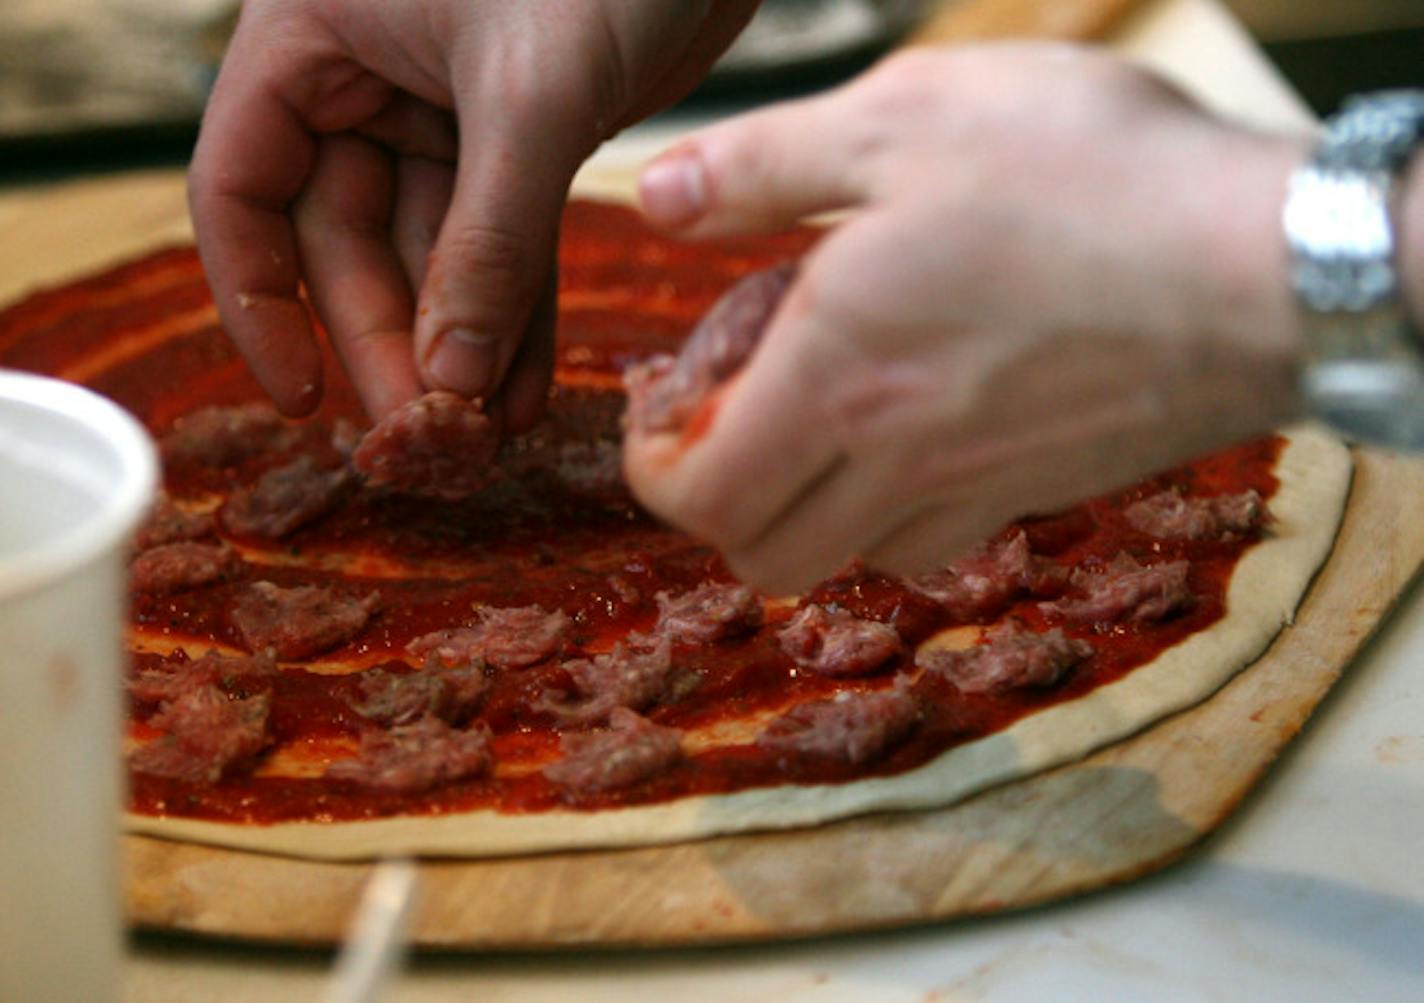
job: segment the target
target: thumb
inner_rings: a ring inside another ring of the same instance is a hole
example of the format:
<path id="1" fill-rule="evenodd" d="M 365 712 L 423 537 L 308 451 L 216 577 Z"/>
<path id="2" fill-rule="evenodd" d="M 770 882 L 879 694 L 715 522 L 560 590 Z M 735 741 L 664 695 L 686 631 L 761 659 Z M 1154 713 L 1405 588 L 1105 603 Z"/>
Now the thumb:
<path id="1" fill-rule="evenodd" d="M 486 129 L 475 144 L 464 141 L 450 205 L 429 258 L 416 310 L 415 351 L 420 373 L 426 385 L 473 397 L 494 395 L 518 351 L 547 281 L 554 258 L 561 214 L 576 157 L 560 156 L 561 151 L 540 149 L 542 130 L 504 130 L 503 136 Z"/>
<path id="2" fill-rule="evenodd" d="M 652 224 L 694 237 L 783 230 L 811 214 L 857 205 L 869 195 L 867 165 L 861 156 L 865 124 L 844 105 L 854 96 L 843 90 L 744 114 L 693 134 L 644 167 L 639 183 L 639 198 L 643 212 Z"/>

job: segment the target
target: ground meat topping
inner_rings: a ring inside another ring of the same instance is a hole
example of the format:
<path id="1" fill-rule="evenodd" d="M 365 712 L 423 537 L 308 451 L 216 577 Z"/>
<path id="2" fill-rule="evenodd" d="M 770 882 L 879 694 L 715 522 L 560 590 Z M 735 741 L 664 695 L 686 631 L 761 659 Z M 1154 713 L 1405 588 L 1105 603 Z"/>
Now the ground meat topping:
<path id="1" fill-rule="evenodd" d="M 522 668 L 549 658 L 561 648 L 570 630 L 569 617 L 561 610 L 546 612 L 538 605 L 514 608 L 478 607 L 476 611 L 484 637 L 484 659 L 496 668 Z"/>
<path id="2" fill-rule="evenodd" d="M 220 519 L 226 529 L 236 534 L 277 540 L 327 515 L 338 505 L 354 482 L 354 477 L 348 468 L 322 469 L 311 456 L 302 456 L 289 463 L 266 472 L 252 485 L 234 490 L 220 511 Z"/>
<path id="3" fill-rule="evenodd" d="M 345 643 L 361 632 L 380 603 L 376 592 L 359 599 L 319 586 L 280 587 L 268 581 L 260 581 L 250 585 L 238 599 L 229 616 L 232 623 L 251 651 L 271 651 L 278 659 L 291 660 L 306 658 Z"/>
<path id="4" fill-rule="evenodd" d="M 890 689 L 867 692 L 843 691 L 833 697 L 800 705 L 772 720 L 757 736 L 756 745 L 775 753 L 836 760 L 858 765 L 879 759 L 908 737 L 921 719 L 921 710 L 902 677 Z"/>
<path id="5" fill-rule="evenodd" d="M 1123 514 L 1129 524 L 1139 531 L 1162 539 L 1185 540 L 1232 539 L 1260 528 L 1267 519 L 1267 511 L 1264 503 L 1257 491 L 1250 490 L 1236 494 L 1188 498 L 1175 491 L 1164 491 L 1127 506 Z"/>
<path id="6" fill-rule="evenodd" d="M 547 692 L 537 703 L 538 708 L 552 713 L 566 723 L 592 724 L 607 720 L 612 712 L 619 707 L 640 711 L 665 698 L 673 688 L 673 668 L 670 639 L 664 637 L 659 639 L 639 638 L 653 642 L 651 647 L 641 649 L 619 642 L 612 651 L 595 655 L 590 659 L 567 660 L 561 667 L 570 675 L 576 689 L 576 696 L 561 692 Z"/>
<path id="7" fill-rule="evenodd" d="M 498 423 L 476 403 L 447 391 L 432 391 L 390 413 L 363 437 L 351 456 L 353 464 L 372 486 L 386 487 L 396 491 L 453 500 L 471 495 L 485 488 L 497 473 L 493 464 L 501 441 Z"/>
<path id="8" fill-rule="evenodd" d="M 623 489 L 621 444 L 617 441 L 605 439 L 564 443 L 561 447 L 553 467 L 557 477 L 572 490 L 588 494 L 605 494 Z"/>
<path id="9" fill-rule="evenodd" d="M 705 643 L 756 630 L 763 621 L 763 605 L 754 590 L 747 586 L 712 583 L 707 583 L 689 592 L 674 596 L 661 591 L 655 596 L 659 606 L 659 617 L 653 633 L 678 641 L 693 643 Z"/>
<path id="10" fill-rule="evenodd" d="M 268 725 L 271 702 L 270 693 L 243 699 L 231 699 L 216 685 L 206 684 L 189 688 L 163 704 L 148 723 L 166 733 L 135 750 L 128 761 L 136 772 L 200 783 L 214 783 L 227 774 L 249 765 L 271 740 Z"/>
<path id="11" fill-rule="evenodd" d="M 551 781 L 577 793 L 593 793 L 630 786 L 641 782 L 663 771 L 681 758 L 681 732 L 677 729 L 655 725 L 628 708 L 618 707 L 609 716 L 609 729 L 565 734 L 561 738 L 562 758 L 544 767 L 543 774 Z"/>
<path id="12" fill-rule="evenodd" d="M 129 694 L 137 705 L 162 705 L 203 687 L 215 685 L 230 697 L 240 699 L 271 692 L 277 672 L 275 664 L 267 655 L 231 654 L 210 650 L 195 661 L 180 657 L 165 658 L 158 667 L 141 670 L 128 683 Z"/>
<path id="13" fill-rule="evenodd" d="M 780 646 L 799 666 L 821 675 L 839 677 L 864 675 L 877 669 L 903 650 L 899 636 L 891 625 L 857 617 L 845 610 L 831 610 L 817 604 L 807 604 L 777 633 Z"/>
<path id="14" fill-rule="evenodd" d="M 371 669 L 358 673 L 354 680 L 354 692 L 348 698 L 349 706 L 365 718 L 386 725 L 406 725 L 428 715 L 453 724 L 459 724 L 478 708 L 489 686 L 488 678 L 481 668 L 446 668 L 432 663 L 424 670 L 411 673 L 396 673 L 381 669 Z"/>
<path id="15" fill-rule="evenodd" d="M 361 442 L 365 434 L 365 430 L 350 420 L 343 417 L 337 419 L 333 424 L 330 439 L 330 443 L 334 451 L 342 457 L 349 461 Z"/>
<path id="16" fill-rule="evenodd" d="M 1040 634 L 1024 628 L 1018 621 L 1011 621 L 987 631 L 983 643 L 961 650 L 936 649 L 921 651 L 915 660 L 918 666 L 942 676 L 964 693 L 1001 693 L 1024 687 L 1046 687 L 1055 684 L 1073 667 L 1093 654 L 1093 647 L 1085 641 L 1068 638 L 1059 627 Z"/>
<path id="17" fill-rule="evenodd" d="M 1085 624 L 1112 622 L 1150 622 L 1164 619 L 1191 606 L 1195 598 L 1187 584 L 1189 564 L 1186 560 L 1143 566 L 1125 552 L 1116 557 L 1099 573 L 1076 568 L 1069 583 L 1083 595 L 1068 597 L 1040 606 L 1045 612 L 1058 614 L 1070 622 Z"/>
<path id="18" fill-rule="evenodd" d="M 287 424 L 273 406 L 266 402 L 252 402 L 236 406 L 203 408 L 180 417 L 160 441 L 160 450 L 165 463 L 195 463 L 214 468 L 230 467 L 254 456 L 285 451 L 295 444 L 300 434 L 295 427 Z"/>
<path id="19" fill-rule="evenodd" d="M 135 705 L 153 707 L 175 700 L 187 692 L 212 683 L 195 673 L 191 675 L 180 666 L 172 668 L 143 670 L 134 675 L 126 684 L 131 699 Z"/>
<path id="20" fill-rule="evenodd" d="M 751 356 L 766 326 L 796 275 L 795 264 L 782 264 L 750 275 L 738 282 L 712 307 L 690 335 L 677 359 L 664 355 L 627 368 L 624 378 L 629 400 L 625 421 L 627 427 L 645 434 L 678 430 L 685 426 L 710 393 L 740 369 Z"/>
<path id="21" fill-rule="evenodd" d="M 523 668 L 547 659 L 560 650 L 570 630 L 569 617 L 561 610 L 548 612 L 538 605 L 523 607 L 476 607 L 477 622 L 463 627 L 435 631 L 412 640 L 406 647 L 413 655 L 430 657 L 448 666 L 488 664 L 501 669 Z"/>
<path id="22" fill-rule="evenodd" d="M 933 600 L 958 619 L 972 621 L 994 618 L 1019 596 L 1025 594 L 1044 596 L 1060 592 L 1066 580 L 1066 572 L 1057 562 L 1031 554 L 1026 533 L 1018 531 L 1006 541 L 986 545 L 955 561 L 946 569 L 910 579 L 908 585 Z"/>
<path id="23" fill-rule="evenodd" d="M 165 595 L 209 585 L 225 580 L 235 569 L 237 563 L 235 554 L 227 545 L 193 542 L 174 542 L 153 547 L 135 555 L 130 566 L 131 587 L 137 592 L 154 595 Z"/>
<path id="24" fill-rule="evenodd" d="M 363 732 L 357 758 L 333 763 L 326 771 L 326 778 L 354 783 L 363 787 L 395 793 L 417 793 L 444 783 L 476 777 L 487 773 L 493 764 L 489 729 L 481 721 L 466 729 L 456 729 L 437 717 L 425 716 L 414 722 L 385 730 Z"/>
<path id="25" fill-rule="evenodd" d="M 215 524 L 210 513 L 190 513 L 176 505 L 167 493 L 160 491 L 147 518 L 135 533 L 135 547 L 139 550 L 145 550 L 171 543 L 196 541 L 212 533 Z"/>
<path id="26" fill-rule="evenodd" d="M 619 601 L 628 606 L 635 606 L 642 602 L 642 593 L 632 581 L 620 574 L 610 574 L 606 579 L 609 590 L 616 596 Z"/>

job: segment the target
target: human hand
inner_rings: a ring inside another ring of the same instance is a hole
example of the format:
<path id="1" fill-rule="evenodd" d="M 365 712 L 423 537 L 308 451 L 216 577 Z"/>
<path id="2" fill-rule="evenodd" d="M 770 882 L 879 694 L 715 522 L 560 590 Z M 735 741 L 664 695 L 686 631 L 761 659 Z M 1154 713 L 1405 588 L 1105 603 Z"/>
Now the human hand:
<path id="1" fill-rule="evenodd" d="M 1287 286 L 1279 217 L 1289 170 L 1303 156 L 1304 140 L 1251 134 L 1216 120 L 1155 78 L 1103 54 L 1062 46 L 1006 45 L 898 55 L 839 91 L 741 117 L 698 133 L 654 162 L 642 175 L 642 204 L 651 221 L 694 237 L 782 228 L 818 212 L 847 209 L 850 215 L 808 254 L 747 367 L 718 390 L 713 420 L 699 435 L 633 432 L 625 448 L 625 468 L 634 491 L 652 510 L 720 547 L 738 576 L 774 591 L 793 591 L 828 575 L 854 555 L 889 571 L 918 571 L 981 539 L 1014 517 L 1061 507 L 1272 426 L 1293 414 L 1297 332 Z"/>
<path id="2" fill-rule="evenodd" d="M 363 0 L 248 0 L 209 104 L 190 172 L 190 202 L 199 249 L 225 327 L 278 407 L 292 417 L 312 412 L 322 398 L 320 359 L 298 288 L 305 288 L 367 410 L 377 418 L 429 388 L 487 397 L 513 432 L 533 424 L 543 407 L 553 361 L 554 263 L 560 212 L 572 174 L 603 139 L 690 90 L 754 11 L 757 0 L 704 0 L 698 3 L 531 0 L 509 3 L 437 0 L 416 4 Z"/>

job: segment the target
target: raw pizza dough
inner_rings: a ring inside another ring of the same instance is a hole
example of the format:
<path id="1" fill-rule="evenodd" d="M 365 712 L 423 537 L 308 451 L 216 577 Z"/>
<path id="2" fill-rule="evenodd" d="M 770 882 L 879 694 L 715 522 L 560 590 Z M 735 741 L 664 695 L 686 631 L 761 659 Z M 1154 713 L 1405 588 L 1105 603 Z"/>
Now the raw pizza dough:
<path id="1" fill-rule="evenodd" d="M 395 854 L 501 856 L 560 850 L 667 843 L 751 830 L 798 828 L 872 811 L 941 808 L 983 789 L 1072 761 L 1205 699 L 1260 655 L 1292 617 L 1313 577 L 1330 553 L 1349 492 L 1352 465 L 1348 448 L 1317 426 L 1291 428 L 1274 472 L 1281 484 L 1269 504 L 1274 518 L 1267 536 L 1239 560 L 1226 593 L 1227 612 L 1221 619 L 1118 680 L 1072 701 L 1056 704 L 1022 718 L 1003 731 L 951 749 L 922 766 L 898 775 L 828 785 L 784 785 L 610 810 L 501 814 L 490 810 L 345 822 L 250 825 L 127 814 L 126 830 L 167 838 L 317 859 L 348 860 Z M 700 737 L 691 731 L 685 743 L 695 749 Z M 744 738 L 749 739 L 757 724 L 748 721 Z"/>

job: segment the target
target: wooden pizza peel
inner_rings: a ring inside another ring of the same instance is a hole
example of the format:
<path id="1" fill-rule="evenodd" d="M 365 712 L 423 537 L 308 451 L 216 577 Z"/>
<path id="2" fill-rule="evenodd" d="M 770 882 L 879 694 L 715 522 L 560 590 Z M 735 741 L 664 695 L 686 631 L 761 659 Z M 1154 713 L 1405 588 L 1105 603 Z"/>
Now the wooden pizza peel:
<path id="1" fill-rule="evenodd" d="M 941 811 L 876 814 L 807 830 L 730 836 L 671 846 L 486 860 L 422 862 L 422 897 L 411 928 L 415 943 L 429 947 L 548 947 L 562 945 L 667 945 L 781 938 L 901 925 L 1019 908 L 1131 880 L 1172 862 L 1227 818 L 1294 736 L 1395 603 L 1424 559 L 1424 461 L 1357 449 L 1354 483 L 1336 546 L 1297 615 L 1264 656 L 1204 703 L 1072 765 L 1000 787 Z M 324 942 L 340 938 L 371 865 L 305 861 L 127 836 L 125 882 L 130 919 L 139 926 L 288 942 Z"/>
<path id="2" fill-rule="evenodd" d="M 672 846 L 487 860 L 421 862 L 422 898 L 411 928 L 415 943 L 429 947 L 549 947 L 563 945 L 666 945 L 790 937 L 915 923 L 1023 907 L 1133 879 L 1163 866 L 1201 840 L 1228 816 L 1298 731 L 1405 589 L 1424 558 L 1424 462 L 1362 449 L 1339 539 L 1295 621 L 1262 658 L 1206 702 L 1080 762 L 998 788 L 944 810 L 870 816 L 799 831 L 731 836 Z M 127 915 L 135 926 L 288 943 L 328 942 L 341 938 L 370 865 L 304 861 L 128 835 L 124 840 Z M 160 244 L 188 239 L 181 178 L 175 172 L 150 172 L 0 196 L 0 303 L 40 283 L 61 281 Z M 929 28 L 941 40 L 948 29 L 978 36 L 1001 15 L 976 2 L 949 11 Z M 1121 0 L 1073 0 L 1085 29 L 1058 30 L 1059 35 L 1101 31 L 1127 11 Z M 596 188 L 625 188 L 627 176 L 613 182 L 595 166 L 590 175 Z M 1145 13 L 1177 13 L 1193 4 L 1169 0 Z M 1042 13 L 1046 4 L 1007 4 Z"/>

